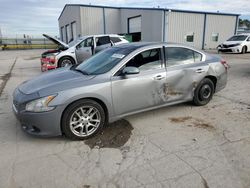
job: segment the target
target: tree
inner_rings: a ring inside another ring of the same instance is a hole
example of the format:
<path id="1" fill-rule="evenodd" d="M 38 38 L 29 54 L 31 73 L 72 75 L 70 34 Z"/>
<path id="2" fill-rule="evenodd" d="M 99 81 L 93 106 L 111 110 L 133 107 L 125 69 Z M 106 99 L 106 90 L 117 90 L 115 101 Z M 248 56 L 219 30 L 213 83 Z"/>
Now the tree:
<path id="1" fill-rule="evenodd" d="M 250 21 L 247 19 L 239 19 L 239 27 L 246 26 L 249 30 L 250 28 Z"/>

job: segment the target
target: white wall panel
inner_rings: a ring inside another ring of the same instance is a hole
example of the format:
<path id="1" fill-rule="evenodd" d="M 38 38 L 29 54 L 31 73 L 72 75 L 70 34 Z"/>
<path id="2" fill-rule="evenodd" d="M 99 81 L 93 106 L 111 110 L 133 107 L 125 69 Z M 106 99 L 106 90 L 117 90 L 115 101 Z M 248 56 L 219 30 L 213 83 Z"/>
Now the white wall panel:
<path id="1" fill-rule="evenodd" d="M 166 11 L 165 16 L 166 16 L 165 21 L 165 41 L 185 44 L 196 47 L 197 48 L 202 48 L 203 31 L 204 25 L 204 14 L 192 13 L 174 12 L 170 12 Z M 187 42 L 186 40 L 186 36 L 191 34 L 192 32 L 194 35 L 194 41 L 192 42 Z"/>
<path id="2" fill-rule="evenodd" d="M 205 39 L 205 43 L 204 48 L 207 49 L 215 49 L 218 45 L 226 40 L 233 35 L 234 35 L 235 29 L 236 20 L 236 16 L 217 15 L 207 14 L 206 24 Z M 213 41 L 212 42 L 212 38 L 213 34 L 215 34 L 217 33 L 219 34 L 217 42 Z"/>
<path id="3" fill-rule="evenodd" d="M 99 34 L 103 34 L 104 32 L 104 27 L 103 12 L 103 8 L 89 7 L 81 7 L 80 11 L 81 15 L 81 27 L 82 35 L 88 35 Z"/>

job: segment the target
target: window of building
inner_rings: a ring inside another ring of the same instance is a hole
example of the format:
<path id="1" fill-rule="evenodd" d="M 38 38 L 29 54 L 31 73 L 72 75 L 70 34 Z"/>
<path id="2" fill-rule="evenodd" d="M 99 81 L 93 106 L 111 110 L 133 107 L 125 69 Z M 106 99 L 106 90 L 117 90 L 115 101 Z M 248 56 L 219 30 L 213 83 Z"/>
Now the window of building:
<path id="1" fill-rule="evenodd" d="M 61 27 L 61 40 L 64 41 L 64 33 L 63 35 L 64 31 L 64 27 Z"/>
<path id="2" fill-rule="evenodd" d="M 190 33 L 186 35 L 186 42 L 194 42 L 194 33 Z"/>
<path id="3" fill-rule="evenodd" d="M 72 40 L 76 40 L 77 36 L 76 27 L 76 22 L 72 22 L 71 25 L 71 32 Z"/>
<path id="4" fill-rule="evenodd" d="M 188 64 L 201 61 L 202 59 L 202 55 L 199 53 L 190 49 L 179 47 L 169 47 L 165 48 L 165 53 L 168 67 L 169 66 L 180 65 L 184 64 Z"/>
<path id="5" fill-rule="evenodd" d="M 212 33 L 212 41 L 217 42 L 218 42 L 219 33 Z"/>
<path id="6" fill-rule="evenodd" d="M 69 25 L 66 25 L 66 43 L 68 43 L 72 41 L 72 35 L 71 37 L 72 32 L 71 34 L 71 29 Z"/>

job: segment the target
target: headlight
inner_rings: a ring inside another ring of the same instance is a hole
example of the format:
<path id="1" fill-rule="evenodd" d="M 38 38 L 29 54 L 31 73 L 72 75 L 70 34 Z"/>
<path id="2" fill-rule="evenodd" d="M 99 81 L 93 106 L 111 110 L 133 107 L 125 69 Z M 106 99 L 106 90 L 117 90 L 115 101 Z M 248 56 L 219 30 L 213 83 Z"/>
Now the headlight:
<path id="1" fill-rule="evenodd" d="M 49 111 L 54 109 L 56 107 L 50 106 L 48 106 L 51 101 L 56 97 L 56 95 L 53 95 L 45 97 L 38 99 L 34 100 L 26 104 L 25 110 L 31 112 L 44 112 Z"/>

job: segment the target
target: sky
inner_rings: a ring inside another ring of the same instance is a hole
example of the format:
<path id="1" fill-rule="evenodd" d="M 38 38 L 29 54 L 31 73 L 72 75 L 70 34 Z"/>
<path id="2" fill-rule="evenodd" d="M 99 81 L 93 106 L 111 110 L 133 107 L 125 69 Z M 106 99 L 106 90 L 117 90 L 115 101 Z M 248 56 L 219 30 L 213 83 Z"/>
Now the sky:
<path id="1" fill-rule="evenodd" d="M 1 32 L 3 36 L 14 37 L 18 36 L 19 37 L 23 36 L 23 34 L 29 35 L 33 37 L 42 37 L 42 34 L 45 33 L 55 36 L 59 36 L 58 22 L 58 18 L 65 4 L 87 4 L 96 5 L 115 6 L 120 7 L 124 6 L 129 7 L 158 7 L 172 9 L 190 10 L 201 11 L 234 13 L 241 14 L 241 18 L 248 19 L 250 20 L 250 0 L 153 0 L 105 0 L 37 0 L 0 0 L 0 26 Z"/>

